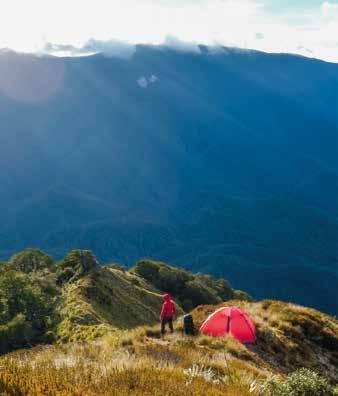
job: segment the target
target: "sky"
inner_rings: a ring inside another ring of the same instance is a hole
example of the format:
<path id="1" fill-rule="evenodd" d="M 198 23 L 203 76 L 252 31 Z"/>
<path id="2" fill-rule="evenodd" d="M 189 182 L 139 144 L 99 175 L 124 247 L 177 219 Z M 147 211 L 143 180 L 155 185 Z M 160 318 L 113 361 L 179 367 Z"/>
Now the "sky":
<path id="1" fill-rule="evenodd" d="M 317 58 L 338 63 L 338 0 L 56 0 L 0 0 L 0 48 L 10 48 L 18 51 L 81 55 L 98 51 L 106 51 L 112 55 L 116 53 L 131 54 L 133 44 L 165 44 L 185 49 L 193 49 L 196 44 L 219 45 L 262 50 L 268 52 L 289 52 Z"/>

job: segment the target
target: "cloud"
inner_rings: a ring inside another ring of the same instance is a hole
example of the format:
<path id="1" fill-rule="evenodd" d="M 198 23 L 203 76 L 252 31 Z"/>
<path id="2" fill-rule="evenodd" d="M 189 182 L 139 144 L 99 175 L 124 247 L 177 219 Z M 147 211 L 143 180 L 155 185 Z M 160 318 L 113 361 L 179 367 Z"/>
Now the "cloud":
<path id="1" fill-rule="evenodd" d="M 115 40 L 110 40 L 104 41 L 93 39 L 89 39 L 83 46 L 79 47 L 74 46 L 69 44 L 60 44 L 46 43 L 41 50 L 42 53 L 46 53 L 51 55 L 72 56 L 85 56 L 97 53 L 101 53 L 106 56 L 111 57 L 115 57 L 124 59 L 128 59 L 132 57 L 136 50 L 136 46 L 132 44 L 122 42 Z"/>
<path id="2" fill-rule="evenodd" d="M 321 13 L 323 18 L 330 20 L 334 19 L 338 20 L 338 4 L 336 3 L 331 3 L 327 1 L 325 1 L 321 6 Z"/>
<path id="3" fill-rule="evenodd" d="M 338 5 L 336 0 L 327 0 L 314 7 L 304 1 L 304 5 L 300 12 L 299 7 L 285 6 L 283 13 L 273 12 L 271 5 L 274 0 L 122 0 L 71 0 L 33 0 L 24 2 L 20 0 L 2 0 L 0 19 L 0 46 L 27 51 L 66 54 L 76 56 L 99 52 L 103 52 L 108 56 L 131 57 L 135 50 L 134 44 L 147 44 L 162 45 L 179 51 L 200 52 L 198 44 L 235 47 L 256 49 L 268 52 L 289 52 L 303 55 L 305 47 L 307 55 L 327 60 L 338 62 Z"/>
<path id="4" fill-rule="evenodd" d="M 162 47 L 167 48 L 173 49 L 180 52 L 187 52 L 200 54 L 201 53 L 199 45 L 199 43 L 191 42 L 186 42 L 178 38 L 171 35 L 166 37 L 163 44 L 162 43 Z"/>
<path id="5" fill-rule="evenodd" d="M 118 57 L 126 59 L 130 58 L 135 52 L 136 48 L 135 45 L 130 44 L 122 42 L 115 40 L 102 41 L 93 39 L 91 39 L 81 48 L 84 50 L 90 52 L 101 52 L 107 56 L 111 56 Z"/>

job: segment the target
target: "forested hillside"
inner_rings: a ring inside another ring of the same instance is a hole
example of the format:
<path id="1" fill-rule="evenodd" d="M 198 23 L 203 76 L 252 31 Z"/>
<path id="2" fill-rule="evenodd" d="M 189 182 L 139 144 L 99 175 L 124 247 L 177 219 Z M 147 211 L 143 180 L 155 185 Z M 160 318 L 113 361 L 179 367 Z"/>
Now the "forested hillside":
<path id="1" fill-rule="evenodd" d="M 259 53 L 225 48 L 217 51 L 202 46 L 194 53 L 153 46 L 138 46 L 130 60 L 98 55 L 79 58 L 38 57 L 6 51 L 0 52 L 0 203 L 3 208 L 0 225 L 0 258 L 6 260 L 14 253 L 29 246 L 41 248 L 59 259 L 74 248 L 94 250 L 102 262 L 116 261 L 131 266 L 140 258 L 150 258 L 227 278 L 237 288 L 244 289 L 257 298 L 273 297 L 309 305 L 337 315 L 338 162 L 338 65 L 297 56 Z"/>

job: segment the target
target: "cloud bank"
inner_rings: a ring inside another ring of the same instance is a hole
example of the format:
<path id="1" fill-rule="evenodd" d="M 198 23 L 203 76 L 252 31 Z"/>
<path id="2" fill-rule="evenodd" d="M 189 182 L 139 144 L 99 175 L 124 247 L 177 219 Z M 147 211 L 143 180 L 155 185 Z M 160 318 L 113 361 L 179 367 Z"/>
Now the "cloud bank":
<path id="1" fill-rule="evenodd" d="M 115 57 L 125 59 L 129 59 L 135 53 L 136 49 L 135 45 L 112 39 L 105 41 L 98 40 L 91 38 L 81 46 L 78 47 L 70 44 L 63 44 L 47 43 L 43 46 L 39 52 L 57 56 L 86 56 L 91 55 L 97 53 L 101 53 L 109 57 Z"/>
<path id="2" fill-rule="evenodd" d="M 304 2 L 297 0 L 298 7 L 286 6 L 282 12 L 274 12 L 272 7 L 276 0 L 90 0 L 84 2 L 79 0 L 57 0 L 32 0 L 26 3 L 19 0 L 2 0 L 0 12 L 0 47 L 9 47 L 21 51 L 76 55 L 84 55 L 101 51 L 107 55 L 125 58 L 132 56 L 136 44 L 159 44 L 173 47 L 177 50 L 198 52 L 197 44 L 216 45 L 255 49 L 270 52 L 288 52 L 338 62 L 338 0 Z M 300 8 L 299 3 L 305 4 Z"/>

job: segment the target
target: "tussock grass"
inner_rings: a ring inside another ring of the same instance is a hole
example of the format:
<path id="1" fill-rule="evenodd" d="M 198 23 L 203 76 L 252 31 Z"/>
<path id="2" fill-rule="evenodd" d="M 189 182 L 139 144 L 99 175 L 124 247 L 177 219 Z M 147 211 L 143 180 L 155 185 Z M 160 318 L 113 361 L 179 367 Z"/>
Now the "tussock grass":
<path id="1" fill-rule="evenodd" d="M 336 381 L 336 361 L 335 338 L 337 334 L 337 322 L 333 319 L 312 310 L 288 304 L 269 301 L 254 303 L 233 301 L 229 304 L 242 306 L 256 322 L 258 341 L 256 345 L 242 345 L 230 336 L 215 338 L 202 335 L 195 337 L 184 336 L 179 325 L 175 323 L 176 332 L 162 337 L 158 325 L 137 327 L 129 330 L 117 329 L 107 331 L 103 337 L 89 342 L 77 342 L 41 347 L 16 352 L 0 358 L 0 396 L 82 395 L 139 395 L 178 396 L 190 394 L 196 395 L 269 396 L 261 385 L 278 374 L 279 381 L 283 381 L 287 374 L 302 366 L 314 369 L 330 378 L 332 382 Z M 192 313 L 198 325 L 207 315 L 215 310 L 218 306 L 203 306 L 195 309 Z M 318 324 L 324 319 L 328 320 L 319 328 Z M 277 323 L 271 327 L 270 322 Z M 88 307 L 84 310 L 88 313 Z"/>
<path id="2" fill-rule="evenodd" d="M 158 314 L 161 308 L 162 298 L 158 291 L 154 290 L 152 286 L 136 275 L 111 268 L 97 268 L 94 272 L 84 276 L 73 283 L 67 284 L 63 287 L 59 305 L 58 314 L 61 319 L 55 331 L 58 343 L 63 343 L 81 341 L 90 341 L 103 336 L 118 329 L 131 329 L 143 324 L 152 325 L 158 322 Z M 177 311 L 181 312 L 179 306 Z"/>
<path id="3" fill-rule="evenodd" d="M 251 361 L 270 370 L 286 374 L 303 367 L 315 370 L 330 378 L 334 381 L 338 381 L 338 374 L 337 370 L 338 364 L 338 323 L 336 319 L 312 309 L 292 304 L 269 300 L 254 303 L 244 301 L 234 300 L 215 306 L 210 305 L 197 307 L 192 313 L 195 322 L 198 326 L 216 309 L 222 306 L 237 306 L 243 308 L 255 322 L 257 331 L 257 344 L 245 347 L 231 338 L 223 340 L 229 353 L 236 357 L 245 361 Z M 220 339 L 202 338 L 199 342 L 215 349 L 221 346 Z"/>
<path id="4" fill-rule="evenodd" d="M 76 343 L 66 346 L 46 347 L 33 349 L 28 351 L 14 353 L 0 359 L 0 394 L 13 396 L 72 395 L 163 395 L 183 396 L 187 394 L 200 395 L 219 395 L 242 396 L 249 395 L 250 383 L 227 380 L 227 367 L 218 362 L 216 354 L 214 362 L 212 353 L 207 356 L 203 350 L 179 345 L 178 339 L 182 336 L 178 335 L 162 340 L 155 339 L 149 340 L 145 334 L 143 341 L 133 340 L 133 347 L 125 344 L 126 334 L 121 334 L 119 343 L 116 334 L 91 343 Z M 197 372 L 196 376 L 189 374 Z"/>

